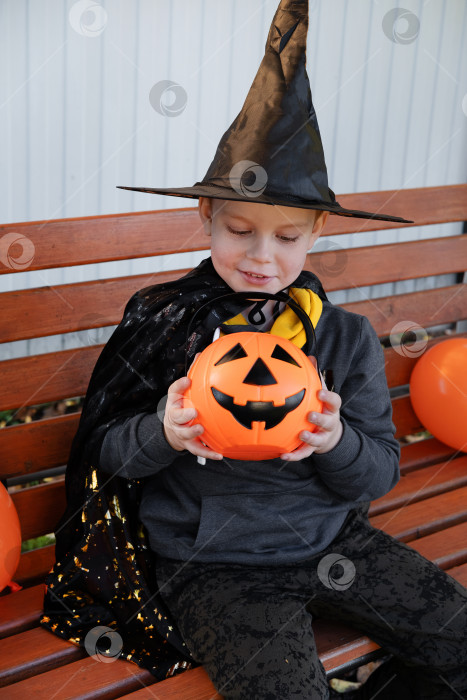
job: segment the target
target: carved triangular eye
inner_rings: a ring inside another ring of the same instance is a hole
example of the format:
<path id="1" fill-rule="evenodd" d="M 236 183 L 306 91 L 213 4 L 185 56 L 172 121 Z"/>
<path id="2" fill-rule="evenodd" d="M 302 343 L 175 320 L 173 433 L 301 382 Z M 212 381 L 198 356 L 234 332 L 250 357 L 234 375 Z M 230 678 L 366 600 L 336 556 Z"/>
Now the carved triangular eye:
<path id="1" fill-rule="evenodd" d="M 243 348 L 240 343 L 238 343 L 233 347 L 215 363 L 215 367 L 216 366 L 242 358 L 247 357 L 247 354 Z"/>
<path id="2" fill-rule="evenodd" d="M 275 347 L 271 357 L 294 365 L 300 367 L 298 363 L 283 347 L 277 344 Z"/>

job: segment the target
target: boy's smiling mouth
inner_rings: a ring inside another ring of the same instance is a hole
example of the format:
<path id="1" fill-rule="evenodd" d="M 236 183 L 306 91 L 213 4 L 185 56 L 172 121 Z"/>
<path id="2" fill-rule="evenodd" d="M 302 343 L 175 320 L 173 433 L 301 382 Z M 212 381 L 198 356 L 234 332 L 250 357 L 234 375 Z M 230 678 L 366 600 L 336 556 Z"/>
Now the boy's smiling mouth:
<path id="1" fill-rule="evenodd" d="M 273 276 L 267 276 L 260 273 L 250 271 L 238 270 L 246 280 L 254 284 L 264 284 L 271 280 Z"/>

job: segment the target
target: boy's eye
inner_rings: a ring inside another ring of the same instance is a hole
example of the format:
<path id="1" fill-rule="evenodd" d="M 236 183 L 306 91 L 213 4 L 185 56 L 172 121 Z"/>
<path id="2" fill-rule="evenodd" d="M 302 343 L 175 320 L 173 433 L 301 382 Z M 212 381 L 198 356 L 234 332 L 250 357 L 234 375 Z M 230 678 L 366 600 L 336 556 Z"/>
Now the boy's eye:
<path id="1" fill-rule="evenodd" d="M 239 235 L 245 234 L 250 232 L 249 231 L 245 231 L 235 230 L 233 229 L 229 226 L 227 226 L 227 228 L 231 233 Z"/>
<path id="2" fill-rule="evenodd" d="M 280 241 L 288 243 L 292 243 L 296 241 L 298 237 L 297 236 L 293 237 L 291 237 L 283 235 L 279 235 L 278 237 Z M 237 230 L 227 225 L 227 228 L 230 233 L 237 235 L 241 235 L 250 233 L 249 229 L 244 231 L 242 230 Z"/>

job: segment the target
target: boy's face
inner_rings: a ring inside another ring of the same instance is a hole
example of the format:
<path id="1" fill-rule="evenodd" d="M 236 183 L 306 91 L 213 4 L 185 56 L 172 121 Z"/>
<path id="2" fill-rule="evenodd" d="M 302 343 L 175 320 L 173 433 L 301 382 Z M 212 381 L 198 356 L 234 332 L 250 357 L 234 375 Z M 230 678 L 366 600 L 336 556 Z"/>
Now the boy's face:
<path id="1" fill-rule="evenodd" d="M 240 201 L 222 200 L 199 197 L 199 212 L 205 231 L 211 238 L 211 253 L 213 264 L 217 272 L 234 291 L 260 291 L 275 293 L 288 287 L 298 276 L 303 268 L 307 254 L 318 237 L 327 219 L 329 212 Z"/>

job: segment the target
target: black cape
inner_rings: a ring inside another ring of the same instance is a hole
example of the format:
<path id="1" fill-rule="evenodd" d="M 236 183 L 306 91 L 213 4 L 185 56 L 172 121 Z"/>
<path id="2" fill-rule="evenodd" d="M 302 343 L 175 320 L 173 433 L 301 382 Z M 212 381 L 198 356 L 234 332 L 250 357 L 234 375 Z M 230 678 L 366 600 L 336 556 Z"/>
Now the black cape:
<path id="1" fill-rule="evenodd" d="M 145 480 L 112 476 L 99 470 L 99 455 L 103 439 L 110 426 L 121 419 L 144 412 L 155 413 L 169 386 L 185 373 L 186 363 L 191 364 L 196 354 L 210 343 L 215 328 L 239 312 L 246 304 L 233 301 L 219 300 L 198 312 L 187 339 L 188 325 L 194 314 L 203 305 L 233 290 L 218 276 L 209 257 L 182 279 L 145 288 L 135 293 L 127 303 L 122 320 L 103 349 L 94 368 L 86 394 L 79 426 L 72 445 L 65 476 L 67 503 L 66 509 L 55 530 L 56 544 L 56 562 L 47 577 L 41 626 L 93 653 L 106 653 L 129 660 L 147 669 L 160 680 L 195 665 L 158 591 L 155 576 L 155 553 L 150 549 L 146 531 L 138 517 L 140 499 Z M 312 289 L 325 301 L 326 296 L 317 277 L 304 271 L 291 286 Z M 100 625 L 114 630 L 98 640 L 103 631 L 95 631 Z"/>

